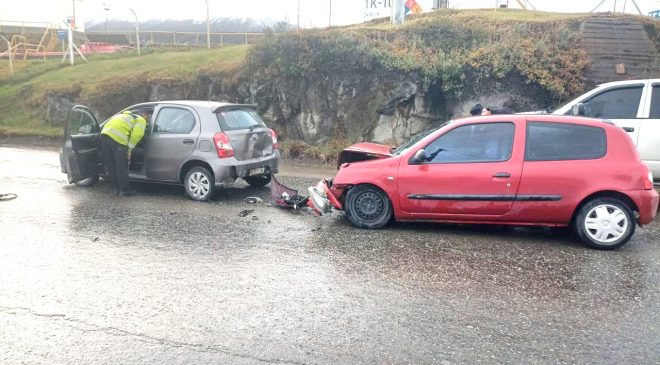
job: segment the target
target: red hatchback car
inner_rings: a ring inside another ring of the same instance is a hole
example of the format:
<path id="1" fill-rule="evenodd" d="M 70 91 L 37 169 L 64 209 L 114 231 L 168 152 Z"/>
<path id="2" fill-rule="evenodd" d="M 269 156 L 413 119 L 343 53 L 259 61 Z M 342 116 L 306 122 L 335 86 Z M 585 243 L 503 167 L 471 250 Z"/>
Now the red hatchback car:
<path id="1" fill-rule="evenodd" d="M 381 228 L 391 221 L 423 221 L 467 223 L 557 226 L 572 226 L 582 241 L 596 249 L 613 249 L 626 243 L 634 233 L 636 224 L 648 224 L 654 219 L 658 206 L 658 193 L 654 190 L 652 174 L 641 160 L 632 141 L 620 127 L 601 120 L 564 116 L 538 115 L 501 115 L 466 118 L 449 123 L 438 129 L 419 135 L 408 143 L 395 149 L 373 143 L 361 143 L 348 148 L 339 155 L 340 168 L 335 178 L 321 181 L 317 186 L 309 188 L 310 200 L 321 215 L 334 208 L 345 211 L 345 215 L 353 225 L 363 228 Z"/>

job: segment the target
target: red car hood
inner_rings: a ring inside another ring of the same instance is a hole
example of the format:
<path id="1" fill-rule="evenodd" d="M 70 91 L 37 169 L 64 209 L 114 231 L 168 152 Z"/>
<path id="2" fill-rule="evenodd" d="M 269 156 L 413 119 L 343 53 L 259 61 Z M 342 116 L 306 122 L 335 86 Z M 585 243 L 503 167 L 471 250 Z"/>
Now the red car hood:
<path id="1" fill-rule="evenodd" d="M 366 142 L 362 142 L 350 146 L 341 151 L 338 156 L 337 167 L 339 168 L 342 164 L 347 163 L 372 160 L 376 159 L 387 158 L 393 156 L 391 152 L 392 148 L 390 146 L 379 144 Z"/>

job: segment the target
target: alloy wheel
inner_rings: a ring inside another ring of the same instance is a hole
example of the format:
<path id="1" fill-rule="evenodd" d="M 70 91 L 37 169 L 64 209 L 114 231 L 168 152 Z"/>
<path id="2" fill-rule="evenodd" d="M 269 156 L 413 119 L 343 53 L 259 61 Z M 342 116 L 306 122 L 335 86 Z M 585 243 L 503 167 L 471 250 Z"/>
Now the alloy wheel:
<path id="1" fill-rule="evenodd" d="M 189 176 L 188 181 L 188 187 L 191 194 L 197 199 L 201 199 L 205 197 L 209 193 L 210 189 L 210 181 L 208 177 L 204 174 L 200 172 L 194 172 Z"/>

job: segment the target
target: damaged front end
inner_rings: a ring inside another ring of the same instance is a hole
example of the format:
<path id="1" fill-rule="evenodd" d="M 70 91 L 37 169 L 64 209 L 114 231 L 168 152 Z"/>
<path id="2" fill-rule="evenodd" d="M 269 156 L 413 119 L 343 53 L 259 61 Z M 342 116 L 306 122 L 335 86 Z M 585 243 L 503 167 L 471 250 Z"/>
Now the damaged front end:
<path id="1" fill-rule="evenodd" d="M 351 185 L 341 184 L 335 184 L 332 178 L 322 180 L 314 186 L 308 188 L 309 196 L 303 196 L 299 195 L 297 190 L 289 188 L 283 185 L 273 176 L 271 182 L 271 193 L 273 201 L 280 207 L 291 208 L 297 209 L 306 206 L 312 209 L 315 214 L 322 215 L 330 213 L 332 209 L 343 210 L 342 197 L 345 191 Z M 342 169 L 354 163 L 358 163 L 372 160 L 388 158 L 393 156 L 391 147 L 386 145 L 364 142 L 349 146 L 339 154 L 337 164 L 339 171 L 337 176 L 342 173 Z"/>
<path id="2" fill-rule="evenodd" d="M 343 205 L 341 201 L 345 191 L 349 186 L 342 184 L 335 184 L 333 179 L 323 179 L 316 185 L 308 188 L 309 196 L 308 204 L 316 214 L 321 215 L 331 213 L 332 209 L 343 210 Z M 346 148 L 338 155 L 337 166 L 340 175 L 342 168 L 347 168 L 350 164 L 392 157 L 392 149 L 390 146 L 373 143 L 364 142 L 352 145 Z"/>
<path id="3" fill-rule="evenodd" d="M 323 179 L 317 185 L 308 188 L 310 205 L 315 212 L 320 215 L 326 214 L 331 212 L 333 207 L 339 210 L 343 209 L 342 204 L 337 197 L 341 196 L 341 191 L 337 191 L 337 189 L 333 189 L 333 179 Z"/>

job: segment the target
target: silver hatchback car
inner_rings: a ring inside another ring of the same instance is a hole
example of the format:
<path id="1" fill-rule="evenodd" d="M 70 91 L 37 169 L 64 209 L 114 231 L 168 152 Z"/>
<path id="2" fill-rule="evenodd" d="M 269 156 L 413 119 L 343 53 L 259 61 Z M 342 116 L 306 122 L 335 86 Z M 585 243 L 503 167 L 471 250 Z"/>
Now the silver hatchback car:
<path id="1" fill-rule="evenodd" d="M 132 152 L 129 169 L 130 180 L 183 185 L 188 196 L 192 199 L 202 201 L 210 199 L 217 188 L 233 184 L 238 177 L 253 186 L 263 186 L 269 183 L 272 175 L 276 173 L 280 156 L 276 133 L 267 127 L 256 111 L 254 105 L 233 104 L 210 101 L 161 101 L 133 105 L 123 110 L 146 111 L 150 116 L 145 136 Z M 69 182 L 81 186 L 93 186 L 105 172 L 100 147 L 100 133 L 103 123 L 98 123 L 92 111 L 85 106 L 77 105 L 70 110 L 65 129 L 65 135 L 60 154 L 61 171 L 67 174 Z"/>

